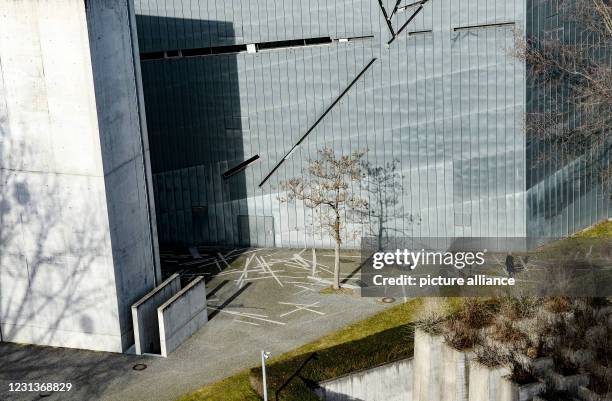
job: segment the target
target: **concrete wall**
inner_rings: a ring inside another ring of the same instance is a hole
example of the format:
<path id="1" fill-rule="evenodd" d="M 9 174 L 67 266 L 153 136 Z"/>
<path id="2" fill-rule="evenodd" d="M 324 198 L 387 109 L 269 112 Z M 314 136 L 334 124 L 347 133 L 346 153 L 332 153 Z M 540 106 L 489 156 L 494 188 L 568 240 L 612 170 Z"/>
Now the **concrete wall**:
<path id="1" fill-rule="evenodd" d="M 458 351 L 445 343 L 442 346 L 442 365 L 441 370 L 443 373 L 440 378 L 441 379 L 440 386 L 441 390 L 440 401 L 468 401 L 469 385 L 469 378 L 470 362 L 473 356 L 471 352 Z"/>
<path id="2" fill-rule="evenodd" d="M 376 367 L 371 369 L 353 373 L 339 378 L 319 383 L 321 387 L 317 392 L 323 401 L 352 401 L 356 400 L 371 401 L 412 401 L 412 377 L 415 373 L 413 367 L 413 360 L 411 358 Z"/>
<path id="3" fill-rule="evenodd" d="M 442 389 L 441 384 L 447 372 L 443 371 L 442 356 L 443 345 L 444 340 L 442 336 L 432 336 L 418 329 L 415 331 L 414 344 L 414 371 L 419 373 L 413 376 L 413 397 L 412 401 L 420 401 L 441 400 Z"/>
<path id="4" fill-rule="evenodd" d="M 143 158 L 142 125 L 134 59 L 137 48 L 130 27 L 127 1 L 90 0 L 88 11 L 83 0 L 16 0 L 0 2 L 0 339 L 9 341 L 120 352 L 128 347 L 132 336 L 129 305 L 154 286 L 156 275 L 151 233 Z"/>
<path id="5" fill-rule="evenodd" d="M 192 281 L 183 289 L 158 308 L 159 331 L 161 348 L 161 355 L 166 356 L 194 333 L 208 321 L 205 281 L 201 276 Z"/>
<path id="6" fill-rule="evenodd" d="M 139 51 L 132 0 L 88 0 L 87 5 L 87 16 L 101 147 L 115 276 L 115 280 L 124 348 L 133 343 L 130 306 L 161 281 L 155 220 L 155 208 L 152 193 L 149 153 L 139 60 Z"/>
<path id="7" fill-rule="evenodd" d="M 469 401 L 486 401 L 497 400 L 504 391 L 507 392 L 507 382 L 502 378 L 510 374 L 510 369 L 502 367 L 496 369 L 487 367 L 475 361 L 471 361 L 470 365 L 469 380 Z"/>
<path id="8" fill-rule="evenodd" d="M 136 354 L 149 353 L 161 353 L 160 347 L 159 326 L 157 309 L 169 299 L 180 291 L 181 285 L 179 274 L 174 274 L 138 301 L 132 307 L 132 314 Z"/>

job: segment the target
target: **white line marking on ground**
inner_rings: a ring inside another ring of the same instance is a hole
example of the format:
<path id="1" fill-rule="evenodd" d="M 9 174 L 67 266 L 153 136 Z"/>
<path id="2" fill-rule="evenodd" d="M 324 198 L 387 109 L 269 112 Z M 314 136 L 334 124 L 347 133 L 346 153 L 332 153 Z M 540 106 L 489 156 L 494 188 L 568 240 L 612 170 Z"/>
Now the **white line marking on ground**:
<path id="1" fill-rule="evenodd" d="M 236 319 L 235 318 L 234 322 L 237 322 L 251 325 L 260 326 L 260 324 L 254 322 L 250 322 Z"/>
<path id="2" fill-rule="evenodd" d="M 325 315 L 325 313 L 312 309 L 310 308 L 317 307 L 318 307 L 319 302 L 317 302 L 310 304 L 299 304 L 295 303 L 279 302 L 279 304 L 293 306 L 295 309 L 280 315 L 279 317 L 283 317 L 287 316 L 291 314 L 302 310 L 321 315 Z"/>
<path id="3" fill-rule="evenodd" d="M 227 311 L 223 309 L 216 307 L 209 306 L 207 307 L 211 309 L 218 310 L 220 313 L 224 313 L 236 316 L 241 316 L 241 317 L 253 319 L 267 322 L 279 325 L 286 325 L 286 323 L 273 320 L 269 319 L 262 318 L 255 316 L 247 315 L 241 312 Z"/>
<path id="4" fill-rule="evenodd" d="M 261 263 L 267 268 L 268 272 L 272 274 L 273 277 L 282 288 L 283 286 L 283 284 L 282 283 L 276 275 L 271 269 L 269 265 L 267 263 L 263 258 L 259 257 L 260 263 Z"/>

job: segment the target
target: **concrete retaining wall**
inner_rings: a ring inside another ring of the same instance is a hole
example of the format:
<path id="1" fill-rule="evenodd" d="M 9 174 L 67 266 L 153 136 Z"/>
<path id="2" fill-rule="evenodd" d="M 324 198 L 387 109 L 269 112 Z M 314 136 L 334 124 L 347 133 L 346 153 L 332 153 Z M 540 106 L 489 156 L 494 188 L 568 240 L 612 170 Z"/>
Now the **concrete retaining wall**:
<path id="1" fill-rule="evenodd" d="M 419 373 L 413 374 L 413 397 L 412 401 L 422 401 L 441 400 L 441 385 L 443 377 L 446 373 L 443 369 L 442 354 L 443 344 L 444 340 L 442 336 L 432 336 L 418 329 L 415 331 L 414 348 L 414 371 Z"/>
<path id="2" fill-rule="evenodd" d="M 440 381 L 440 401 L 468 401 L 469 385 L 469 374 L 470 362 L 473 357 L 473 353 L 459 351 L 444 343 L 442 346 L 442 364 L 441 371 L 444 373 L 439 377 Z"/>
<path id="3" fill-rule="evenodd" d="M 498 400 L 502 392 L 502 388 L 507 387 L 507 382 L 504 381 L 503 377 L 510 374 L 510 370 L 504 367 L 498 368 L 490 368 L 481 364 L 473 360 L 470 362 L 469 379 L 469 401 L 487 401 Z"/>
<path id="4" fill-rule="evenodd" d="M 352 401 L 356 400 L 371 401 L 412 401 L 412 395 L 413 359 L 412 358 L 390 363 L 366 370 L 349 374 L 349 375 L 319 383 L 321 387 L 317 392 L 321 399 L 327 401 Z"/>
<path id="5" fill-rule="evenodd" d="M 134 331 L 135 345 L 136 354 L 140 355 L 143 353 L 161 353 L 158 315 L 157 311 L 160 306 L 181 290 L 180 278 L 179 274 L 174 274 L 136 303 L 131 306 Z"/>
<path id="6" fill-rule="evenodd" d="M 203 277 L 198 277 L 158 308 L 159 333 L 160 337 L 161 355 L 165 357 L 207 322 L 208 320 L 205 283 Z"/>

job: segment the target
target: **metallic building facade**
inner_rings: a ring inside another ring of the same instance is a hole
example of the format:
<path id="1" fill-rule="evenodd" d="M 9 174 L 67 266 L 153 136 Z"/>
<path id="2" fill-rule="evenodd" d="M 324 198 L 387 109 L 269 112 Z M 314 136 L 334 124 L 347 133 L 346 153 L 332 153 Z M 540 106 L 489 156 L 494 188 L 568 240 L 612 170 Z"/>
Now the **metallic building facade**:
<path id="1" fill-rule="evenodd" d="M 610 216 L 611 209 L 610 196 L 602 190 L 600 175 L 603 167 L 609 165 L 611 144 L 599 146 L 576 160 L 566 162 L 557 157 L 560 149 L 554 148 L 548 143 L 528 137 L 527 146 L 527 199 L 526 212 L 528 236 L 537 237 L 558 237 L 570 234 Z M 558 39 L 573 45 L 585 44 L 604 47 L 600 40 L 587 33 L 580 27 L 564 18 L 564 11 L 562 2 L 558 0 L 528 0 L 526 30 L 527 36 L 548 39 Z M 526 113 L 544 113 L 566 107 L 568 102 L 564 90 L 551 84 L 540 86 L 528 73 Z M 574 112 L 569 114 L 569 127 L 581 124 L 580 117 Z M 609 61 L 612 62 L 612 56 L 608 52 Z"/>
<path id="2" fill-rule="evenodd" d="M 531 1 L 483 0 L 428 0 L 407 8 L 395 0 L 199 0 L 135 0 L 160 242 L 265 246 L 331 246 L 331 239 L 310 230 L 312 213 L 300 205 L 278 202 L 280 182 L 299 175 L 318 150 L 326 145 L 341 153 L 367 148 L 366 159 L 375 167 L 396 161 L 399 173 L 383 228 L 389 236 L 438 236 L 523 237 L 528 235 L 565 233 L 587 225 L 607 213 L 608 207 L 589 214 L 566 216 L 577 221 L 558 228 L 547 216 L 541 205 L 553 174 L 540 174 L 530 161 L 524 131 L 527 91 L 526 67 L 511 56 L 515 32 L 534 28 Z M 258 185 L 320 118 L 320 122 L 262 187 Z M 260 160 L 227 180 L 221 174 L 255 155 Z M 365 236 L 377 231 L 381 220 L 373 218 L 369 223 L 351 227 Z M 372 199 L 379 195 L 359 187 L 362 196 Z M 589 199 L 588 190 L 578 198 Z"/>

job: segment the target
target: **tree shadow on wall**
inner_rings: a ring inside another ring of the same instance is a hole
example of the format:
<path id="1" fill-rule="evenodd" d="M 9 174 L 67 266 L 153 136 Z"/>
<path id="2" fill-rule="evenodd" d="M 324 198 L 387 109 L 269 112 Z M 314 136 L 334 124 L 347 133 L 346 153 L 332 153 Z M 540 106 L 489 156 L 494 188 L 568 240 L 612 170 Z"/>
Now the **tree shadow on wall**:
<path id="1" fill-rule="evenodd" d="M 241 115 L 237 55 L 232 51 L 238 51 L 233 24 L 228 22 L 137 15 L 143 83 L 155 194 L 159 239 L 161 244 L 248 245 L 248 220 L 240 217 L 248 215 L 247 202 L 247 180 L 244 170 L 228 178 L 221 177 L 224 173 L 253 156 L 244 150 L 244 136 L 248 134 L 248 120 Z"/>
<path id="2" fill-rule="evenodd" d="M 113 321 L 117 326 L 115 332 L 119 332 L 119 323 L 111 312 L 116 306 L 114 275 L 107 231 L 105 200 L 97 186 L 103 187 L 102 178 L 41 172 L 54 170 L 55 166 L 46 166 L 42 154 L 47 152 L 42 143 L 30 145 L 10 134 L 8 115 L 0 109 L 0 323 L 0 339 L 4 341 L 29 342 L 41 344 L 69 344 L 74 347 L 93 346 L 80 342 L 78 334 L 111 333 Z M 0 383 L 17 382 L 55 377 L 57 382 L 75 382 L 75 389 L 69 396 L 79 399 L 90 398 L 105 391 L 111 378 L 123 374 L 116 369 L 106 370 L 116 361 L 121 361 L 121 355 L 12 344 L 0 344 Z M 12 399 L 13 395 L 3 394 L 9 387 L 0 384 L 0 399 Z M 80 358 L 78 352 L 89 355 L 89 359 Z M 84 376 L 97 369 L 94 375 Z"/>
<path id="3" fill-rule="evenodd" d="M 404 211 L 402 202 L 403 182 L 403 177 L 399 169 L 399 160 L 396 159 L 381 166 L 376 166 L 369 162 L 364 162 L 362 166 L 363 170 L 362 186 L 369 195 L 369 224 L 366 228 L 366 235 L 375 237 L 377 245 L 377 250 L 381 251 L 390 236 L 401 237 L 407 235 L 406 225 L 420 224 L 421 217 L 411 212 Z"/>

